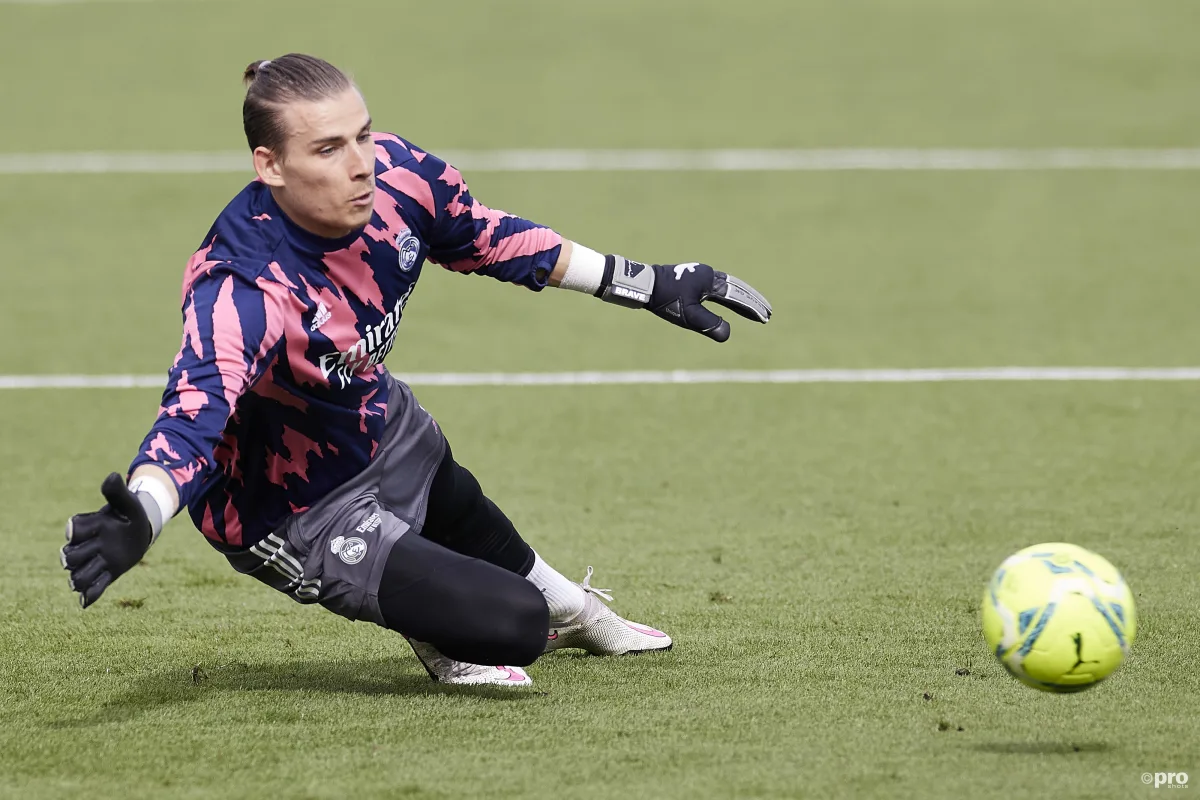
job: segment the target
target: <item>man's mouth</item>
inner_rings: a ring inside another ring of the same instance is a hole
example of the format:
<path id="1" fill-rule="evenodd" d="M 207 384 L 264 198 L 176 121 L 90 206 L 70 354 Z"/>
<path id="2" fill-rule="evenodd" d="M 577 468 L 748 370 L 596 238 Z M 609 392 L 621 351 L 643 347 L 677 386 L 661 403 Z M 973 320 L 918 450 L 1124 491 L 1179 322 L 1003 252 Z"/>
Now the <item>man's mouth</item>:
<path id="1" fill-rule="evenodd" d="M 358 207 L 362 207 L 370 205 L 373 203 L 374 189 L 371 189 L 351 199 L 351 205 Z"/>

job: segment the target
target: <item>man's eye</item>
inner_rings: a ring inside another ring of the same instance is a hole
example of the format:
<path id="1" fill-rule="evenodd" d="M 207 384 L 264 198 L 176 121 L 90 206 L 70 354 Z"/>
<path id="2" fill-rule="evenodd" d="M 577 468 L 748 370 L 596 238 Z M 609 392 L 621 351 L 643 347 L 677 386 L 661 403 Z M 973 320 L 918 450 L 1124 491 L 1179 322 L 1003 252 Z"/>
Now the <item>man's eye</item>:
<path id="1" fill-rule="evenodd" d="M 327 146 L 318 151 L 319 155 L 326 156 L 332 155 L 335 151 L 335 148 L 331 146 Z"/>
<path id="2" fill-rule="evenodd" d="M 365 133 L 362 133 L 358 138 L 359 143 L 365 143 L 370 140 L 371 137 L 369 132 Z"/>

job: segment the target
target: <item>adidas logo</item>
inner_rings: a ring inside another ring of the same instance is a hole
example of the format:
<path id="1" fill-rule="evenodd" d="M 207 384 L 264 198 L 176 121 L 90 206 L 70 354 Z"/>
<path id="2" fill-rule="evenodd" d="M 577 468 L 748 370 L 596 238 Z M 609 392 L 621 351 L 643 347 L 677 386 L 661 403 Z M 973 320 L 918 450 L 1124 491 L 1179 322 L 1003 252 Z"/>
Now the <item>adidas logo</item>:
<path id="1" fill-rule="evenodd" d="M 320 300 L 312 323 L 310 327 L 310 331 L 315 331 L 329 321 L 332 315 L 330 311 L 322 301 Z"/>

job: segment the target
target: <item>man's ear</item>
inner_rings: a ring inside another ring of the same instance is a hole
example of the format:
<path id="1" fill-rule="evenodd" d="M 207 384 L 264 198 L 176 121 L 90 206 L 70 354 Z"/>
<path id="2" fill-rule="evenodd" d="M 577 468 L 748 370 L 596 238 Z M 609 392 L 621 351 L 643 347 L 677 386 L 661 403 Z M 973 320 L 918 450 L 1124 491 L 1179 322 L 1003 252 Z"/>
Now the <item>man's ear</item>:
<path id="1" fill-rule="evenodd" d="M 267 185 L 273 187 L 283 187 L 284 181 L 280 167 L 280 159 L 273 151 L 263 146 L 258 146 L 253 153 L 254 167 L 260 180 Z"/>

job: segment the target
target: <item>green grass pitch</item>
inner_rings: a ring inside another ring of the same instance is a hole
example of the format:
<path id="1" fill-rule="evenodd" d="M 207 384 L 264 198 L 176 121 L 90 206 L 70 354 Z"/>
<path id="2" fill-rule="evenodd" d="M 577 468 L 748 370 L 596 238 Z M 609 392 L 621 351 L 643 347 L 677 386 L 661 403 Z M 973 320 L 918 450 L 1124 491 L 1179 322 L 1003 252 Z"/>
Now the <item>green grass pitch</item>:
<path id="1" fill-rule="evenodd" d="M 96 506 L 101 477 L 126 465 L 157 407 L 157 391 L 0 391 L 0 798 L 890 797 L 1147 797 L 1142 772 L 1200 772 L 1200 679 L 1197 674 L 1200 489 L 1200 386 L 1194 383 L 436 388 L 417 392 L 488 491 L 553 565 L 615 589 L 616 610 L 674 635 L 672 654 L 609 661 L 559 653 L 535 663 L 531 692 L 449 691 L 433 686 L 397 635 L 299 605 L 233 573 L 182 517 L 93 610 L 79 611 L 56 559 L 66 516 Z M 316 51 L 356 73 L 377 122 L 433 150 L 500 147 L 1183 147 L 1195 144 L 1198 5 L 1179 0 L 700 2 L 225 2 L 207 1 L 0 3 L 0 152 L 238 149 L 239 73 L 246 62 L 292 50 Z M 389 367 L 397 371 L 1094 365 L 1179 366 L 1200 362 L 1199 173 L 466 174 L 481 200 L 546 223 L 593 247 L 651 260 L 706 259 L 748 279 L 772 299 L 778 316 L 766 329 L 739 324 L 725 346 L 578 296 L 528 292 L 429 269 L 409 306 Z M 178 284 L 183 264 L 241 176 L 0 176 L 0 374 L 164 372 L 178 343 Z M 1141 625 L 1129 664 L 1093 692 L 1046 696 L 1021 687 L 985 651 L 976 606 L 992 568 L 1020 546 L 1059 538 L 1099 551 L 1122 569 L 1136 594 Z"/>

